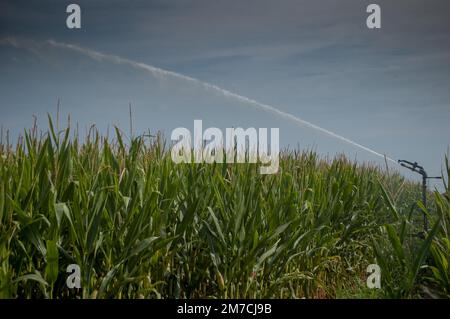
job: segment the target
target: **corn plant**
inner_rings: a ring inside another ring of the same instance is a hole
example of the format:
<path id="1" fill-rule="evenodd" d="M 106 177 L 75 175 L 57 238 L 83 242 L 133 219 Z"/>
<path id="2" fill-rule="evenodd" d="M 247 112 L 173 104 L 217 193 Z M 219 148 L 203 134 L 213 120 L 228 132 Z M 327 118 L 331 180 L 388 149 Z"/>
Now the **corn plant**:
<path id="1" fill-rule="evenodd" d="M 69 129 L 56 130 L 49 116 L 49 132 L 38 134 L 36 128 L 26 131 L 14 146 L 9 143 L 0 143 L 0 298 L 332 298 L 344 290 L 350 294 L 359 290 L 357 282 L 364 280 L 366 267 L 393 245 L 399 257 L 387 273 L 399 273 L 407 284 L 400 296 L 407 296 L 413 282 L 425 282 L 421 276 L 422 257 L 409 268 L 405 268 L 402 247 L 407 235 L 404 224 L 409 221 L 398 217 L 406 213 L 410 196 L 419 190 L 418 185 L 407 181 L 397 173 L 368 164 L 356 164 L 342 156 L 322 158 L 312 151 L 285 151 L 281 154 L 279 174 L 261 175 L 256 164 L 173 164 L 167 144 L 161 135 L 146 134 L 128 139 L 117 127 L 114 138 L 103 137 L 93 126 L 83 139 Z M 438 203 L 440 216 L 421 250 L 420 256 L 428 256 L 428 249 L 439 263 L 430 266 L 433 280 L 427 279 L 434 286 L 448 285 L 448 232 L 437 242 L 435 235 L 448 229 L 447 202 Z M 77 264 L 81 269 L 80 288 L 69 288 L 66 282 L 68 265 Z M 393 190 L 397 204 L 394 211 L 385 194 Z M 444 227 L 440 221 L 445 217 L 447 222 Z M 384 268 L 392 266 L 389 260 Z"/>

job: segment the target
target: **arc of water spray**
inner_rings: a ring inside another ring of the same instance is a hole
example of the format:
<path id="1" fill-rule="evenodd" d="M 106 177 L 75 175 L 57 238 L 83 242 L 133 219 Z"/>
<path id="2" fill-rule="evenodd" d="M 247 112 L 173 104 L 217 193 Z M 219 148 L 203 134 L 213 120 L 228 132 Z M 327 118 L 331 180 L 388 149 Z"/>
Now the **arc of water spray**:
<path id="1" fill-rule="evenodd" d="M 264 104 L 249 98 L 232 92 L 212 84 L 181 74 L 171 71 L 166 70 L 146 64 L 117 56 L 103 53 L 97 51 L 71 44 L 50 40 L 43 42 L 55 48 L 64 49 L 74 51 L 86 56 L 92 59 L 102 61 L 107 61 L 112 63 L 131 66 L 131 67 L 149 72 L 156 77 L 170 77 L 178 79 L 200 86 L 208 91 L 213 91 L 228 98 L 233 99 L 260 109 L 274 114 L 282 118 L 289 120 L 299 126 L 306 126 L 361 149 L 379 157 L 385 158 L 390 161 L 397 164 L 395 160 L 347 138 L 321 127 L 279 109 L 270 105 Z M 28 44 L 24 43 L 12 38 L 7 38 L 0 42 L 1 43 L 6 43 L 15 47 L 22 47 L 33 51 L 34 49 Z"/>

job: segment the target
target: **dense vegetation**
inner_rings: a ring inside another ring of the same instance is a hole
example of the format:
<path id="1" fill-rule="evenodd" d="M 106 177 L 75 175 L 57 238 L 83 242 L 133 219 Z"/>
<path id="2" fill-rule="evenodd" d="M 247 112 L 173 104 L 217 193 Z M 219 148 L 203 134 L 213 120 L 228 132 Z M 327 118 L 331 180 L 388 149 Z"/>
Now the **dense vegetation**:
<path id="1" fill-rule="evenodd" d="M 420 190 L 418 185 L 407 181 L 397 173 L 369 165 L 358 165 L 342 157 L 332 159 L 320 158 L 313 152 L 286 151 L 281 156 L 279 174 L 261 176 L 256 164 L 174 164 L 161 137 L 143 136 L 126 141 L 118 129 L 113 140 L 100 136 L 95 130 L 82 142 L 67 129 L 56 133 L 50 120 L 49 133 L 40 136 L 35 129 L 28 131 L 13 147 L 4 141 L 0 145 L 0 298 L 11 298 L 254 298 L 417 297 L 450 297 L 449 251 L 450 202 L 448 194 L 430 193 L 429 212 L 418 202 Z M 374 263 L 381 267 L 381 289 L 366 288 L 367 266 Z M 81 289 L 69 289 L 66 285 L 68 264 L 78 264 L 81 269 Z M 430 230 L 420 236 L 422 212 L 426 212 L 430 221 Z"/>

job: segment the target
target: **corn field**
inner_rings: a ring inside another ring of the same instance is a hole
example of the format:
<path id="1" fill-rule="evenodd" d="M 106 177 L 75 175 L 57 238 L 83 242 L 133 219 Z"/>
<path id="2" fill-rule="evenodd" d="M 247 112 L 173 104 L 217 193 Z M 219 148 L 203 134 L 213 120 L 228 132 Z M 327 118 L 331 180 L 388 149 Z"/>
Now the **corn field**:
<path id="1" fill-rule="evenodd" d="M 94 129 L 82 140 L 69 129 L 55 130 L 50 118 L 48 133 L 38 135 L 36 127 L 28 131 L 12 145 L 4 140 L 0 145 L 0 298 L 450 298 L 450 198 L 447 184 L 446 193 L 430 192 L 428 210 L 420 201 L 420 186 L 403 178 L 398 172 L 381 167 L 354 163 L 344 157 L 322 158 L 310 151 L 284 151 L 280 156 L 280 171 L 273 175 L 260 175 L 257 164 L 173 164 L 163 137 L 146 135 L 129 139 L 117 129 L 113 138 L 103 136 Z M 372 263 L 381 267 L 381 289 L 368 289 L 366 269 Z M 67 288 L 67 267 L 73 264 L 80 266 L 80 288 Z M 430 220 L 430 229 L 422 234 L 420 220 L 424 212 Z M 447 159 L 444 183 L 448 182 L 450 172 Z"/>

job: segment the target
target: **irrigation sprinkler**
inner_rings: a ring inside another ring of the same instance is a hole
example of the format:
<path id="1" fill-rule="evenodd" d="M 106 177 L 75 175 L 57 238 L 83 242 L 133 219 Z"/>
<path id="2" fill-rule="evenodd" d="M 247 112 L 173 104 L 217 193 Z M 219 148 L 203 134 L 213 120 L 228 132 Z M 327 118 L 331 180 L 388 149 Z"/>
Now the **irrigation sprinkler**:
<path id="1" fill-rule="evenodd" d="M 427 197 L 426 199 L 427 191 L 427 180 L 430 179 L 441 179 L 443 178 L 438 176 L 434 177 L 429 177 L 425 169 L 416 162 L 413 163 L 405 160 L 398 160 L 398 162 L 401 166 L 421 175 L 422 177 L 422 201 L 425 208 L 427 208 Z M 424 233 L 428 231 L 428 221 L 427 216 L 425 212 L 423 212 L 424 220 L 423 219 L 424 227 L 423 226 Z"/>

